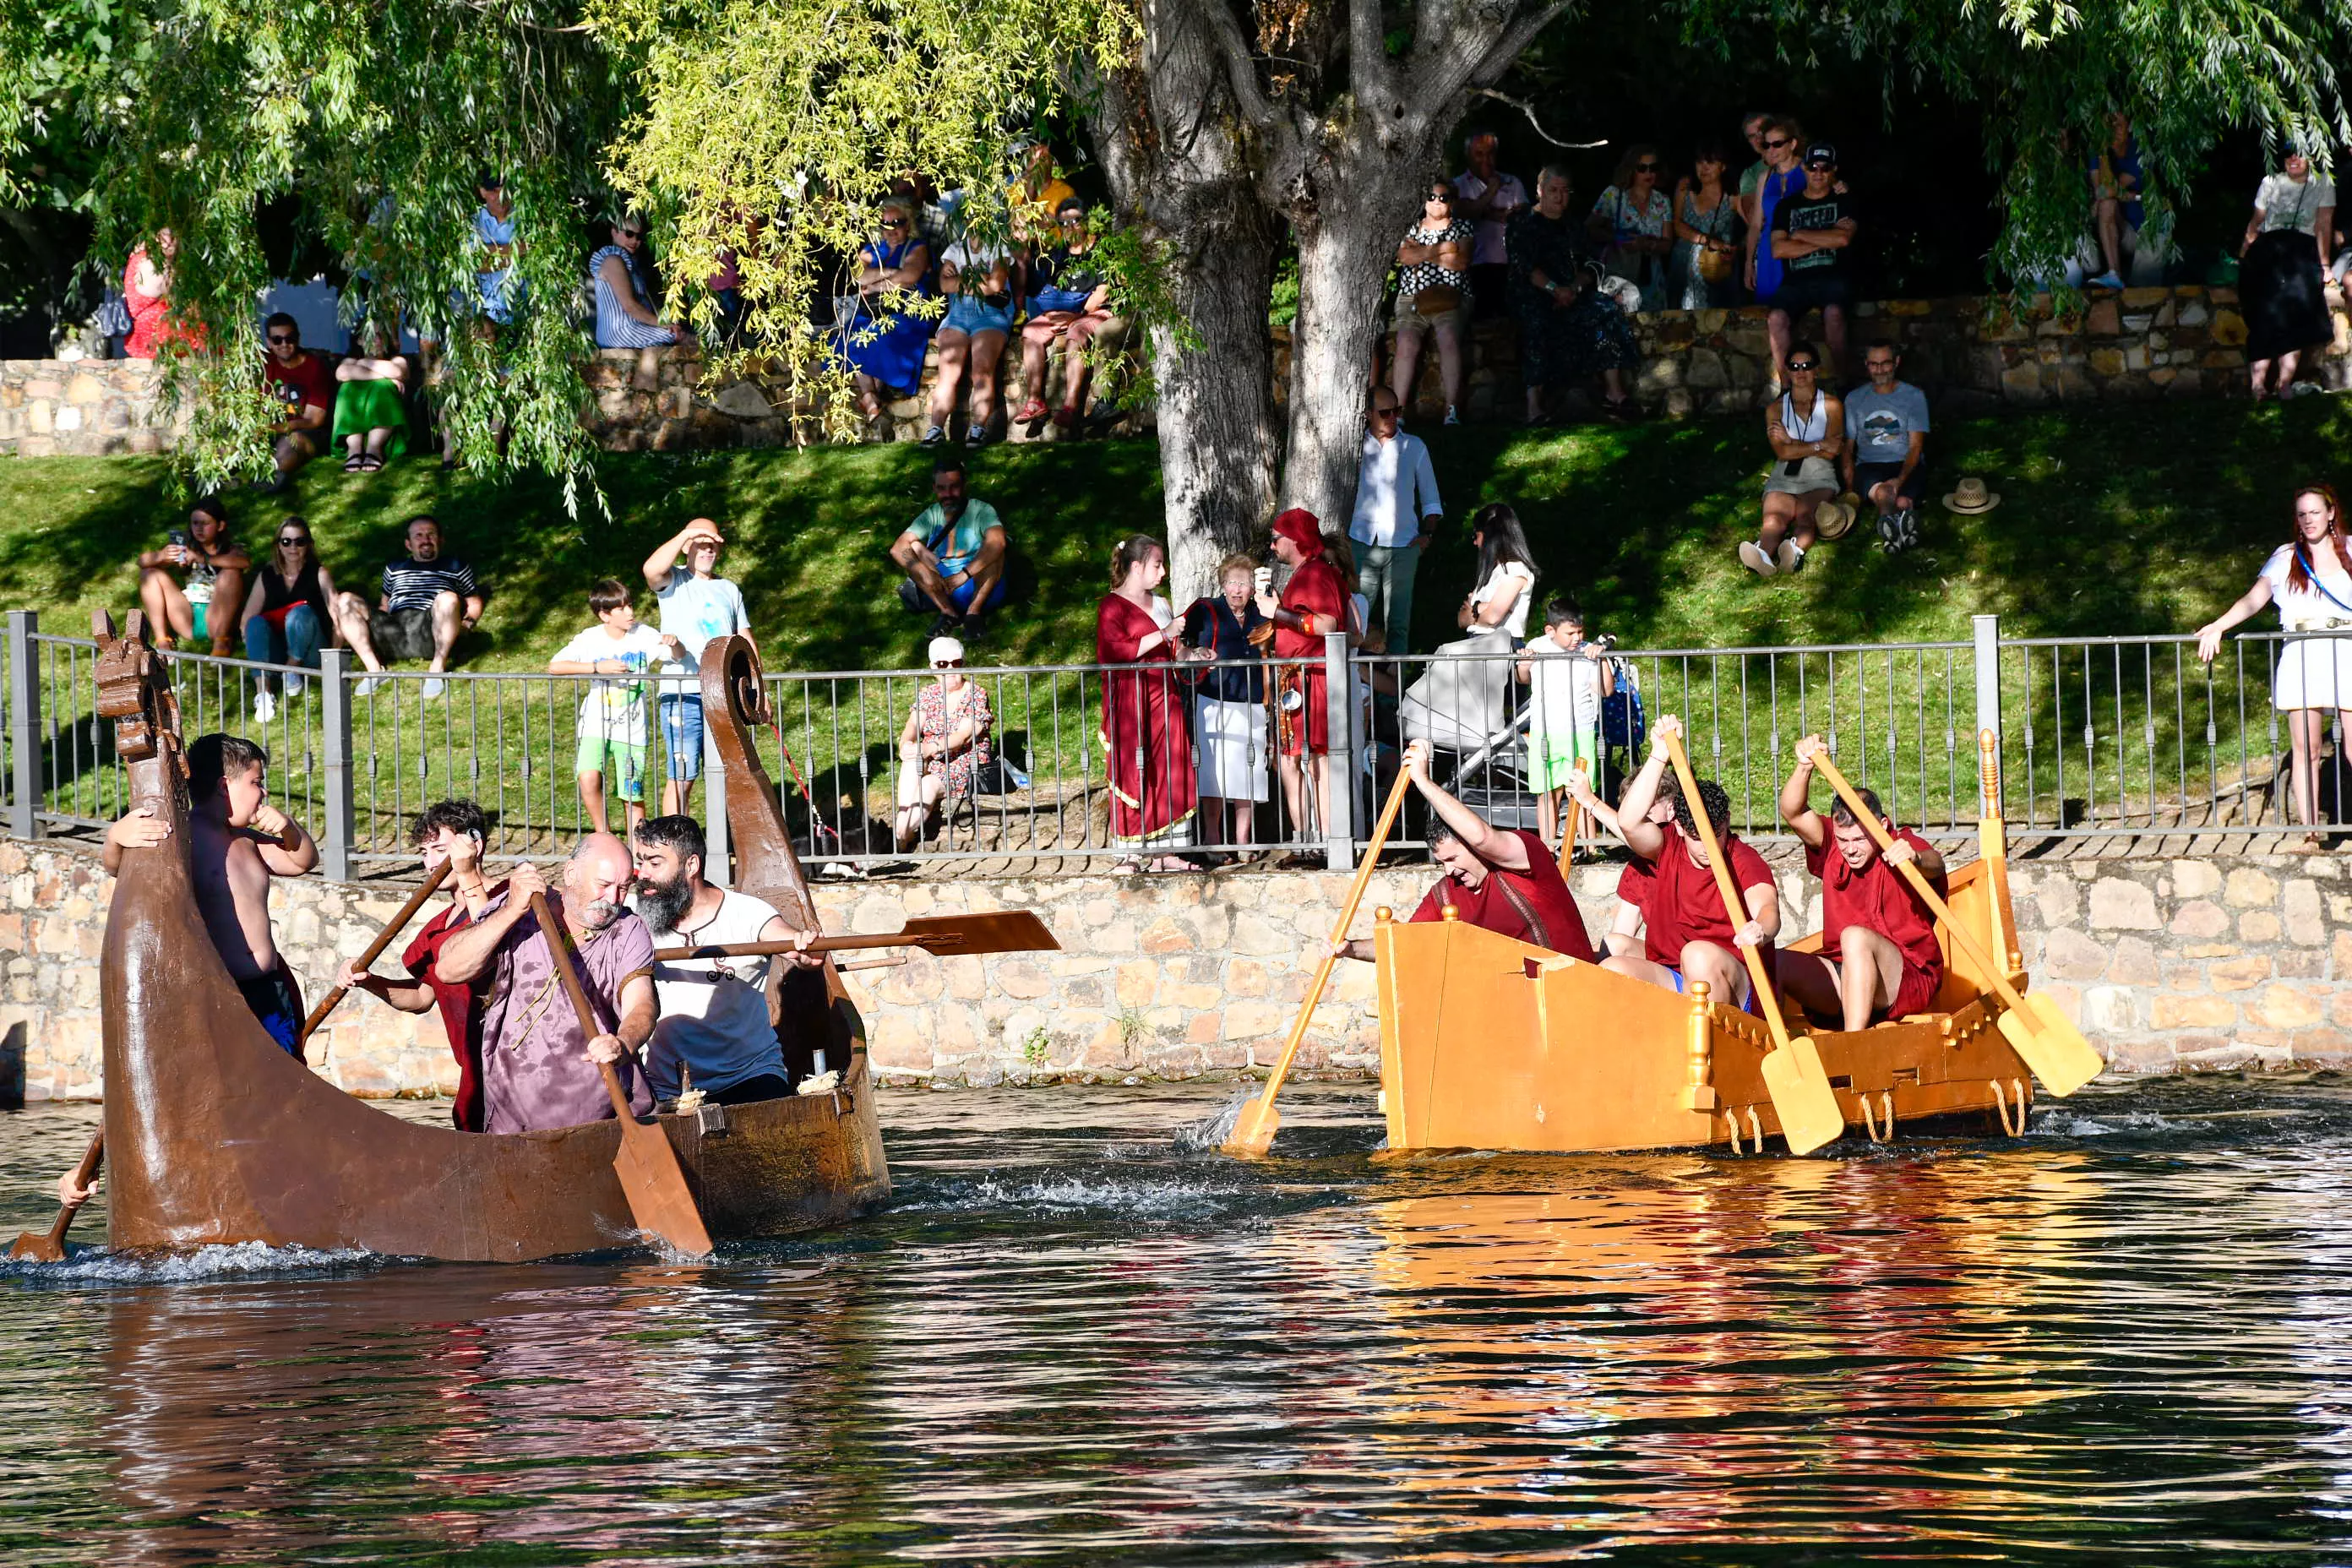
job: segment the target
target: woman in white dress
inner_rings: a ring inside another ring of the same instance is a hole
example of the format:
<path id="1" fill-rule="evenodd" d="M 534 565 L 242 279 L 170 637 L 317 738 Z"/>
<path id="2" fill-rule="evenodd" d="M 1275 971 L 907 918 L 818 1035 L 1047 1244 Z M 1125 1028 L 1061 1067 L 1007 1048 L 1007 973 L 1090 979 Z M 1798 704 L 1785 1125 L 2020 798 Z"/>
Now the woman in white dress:
<path id="1" fill-rule="evenodd" d="M 1512 507 L 1497 501 L 1483 508 L 1472 518 L 1472 543 L 1478 552 L 1477 585 L 1457 611 L 1457 627 L 1473 634 L 1485 629 L 1499 628 L 1508 635 L 1515 648 L 1523 646 L 1537 574 L 1524 532 Z"/>
<path id="2" fill-rule="evenodd" d="M 1268 724 L 1262 647 L 1250 635 L 1266 623 L 1255 599 L 1257 563 L 1246 554 L 1234 554 L 1219 563 L 1217 593 L 1199 599 L 1185 613 L 1182 640 L 1219 664 L 1201 671 L 1193 700 L 1194 743 L 1201 824 L 1207 844 L 1253 845 L 1256 806 L 1268 799 Z"/>
<path id="3" fill-rule="evenodd" d="M 2315 828 L 2320 821 L 2316 762 L 2330 709 L 2339 715 L 2339 736 L 2352 741 L 2352 547 L 2346 541 L 2337 498 L 2326 485 L 2310 485 L 2295 492 L 2292 539 L 2271 555 L 2252 588 L 2227 610 L 2198 631 L 2199 657 L 2208 664 L 2217 656 L 2223 634 L 2275 603 L 2285 632 L 2320 634 L 2283 642 L 2273 680 L 2273 708 L 2287 716 L 2292 752 L 2292 784 L 2297 821 Z M 2325 836 L 2313 831 L 2300 847 L 2305 853 L 2323 847 Z"/>

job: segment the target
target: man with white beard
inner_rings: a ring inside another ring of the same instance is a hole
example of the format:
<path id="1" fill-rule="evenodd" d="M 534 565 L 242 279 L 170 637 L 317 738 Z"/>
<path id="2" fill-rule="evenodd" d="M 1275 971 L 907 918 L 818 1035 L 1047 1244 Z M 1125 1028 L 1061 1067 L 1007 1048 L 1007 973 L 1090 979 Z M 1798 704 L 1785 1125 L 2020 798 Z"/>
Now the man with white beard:
<path id="1" fill-rule="evenodd" d="M 653 941 L 644 923 L 625 903 L 635 877 L 629 851 L 618 838 L 600 832 L 583 837 L 564 869 L 560 890 L 550 890 L 536 867 L 525 862 L 511 873 L 505 892 L 443 947 L 439 968 L 445 979 L 459 985 L 489 976 L 483 1026 L 484 1131 L 494 1133 L 528 1131 L 577 1125 L 614 1116 L 597 1063 L 614 1062 L 633 1111 L 649 1110 L 654 1100 L 632 1056 L 653 1033 L 656 1000 L 651 976 Z M 530 900 L 545 890 L 598 1027 L 593 1036 L 584 1036 Z"/>

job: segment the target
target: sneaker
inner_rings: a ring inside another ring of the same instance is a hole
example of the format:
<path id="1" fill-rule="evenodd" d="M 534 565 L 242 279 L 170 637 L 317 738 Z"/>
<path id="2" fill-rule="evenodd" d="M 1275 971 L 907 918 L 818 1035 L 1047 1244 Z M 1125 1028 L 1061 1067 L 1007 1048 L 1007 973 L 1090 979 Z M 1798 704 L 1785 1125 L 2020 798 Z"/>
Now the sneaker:
<path id="1" fill-rule="evenodd" d="M 257 723 L 267 724 L 276 717 L 278 707 L 277 699 L 273 693 L 265 689 L 256 692 L 253 703 L 253 718 Z"/>
<path id="2" fill-rule="evenodd" d="M 984 424 L 973 424 L 969 426 L 965 441 L 966 447 L 976 450 L 985 446 L 991 438 L 988 426 Z"/>
<path id="3" fill-rule="evenodd" d="M 2109 271 L 2086 280 L 2086 287 L 2110 289 L 2121 292 L 2126 286 L 2125 279 L 2115 271 Z"/>
<path id="4" fill-rule="evenodd" d="M 1776 560 L 1780 572 L 1784 574 L 1793 575 L 1801 571 L 1806 558 L 1806 552 L 1794 544 L 1793 540 L 1784 538 L 1776 551 Z"/>
<path id="5" fill-rule="evenodd" d="M 1877 519 L 1876 526 L 1881 549 L 1891 553 L 1902 547 L 1900 516 L 1895 513 L 1881 513 Z"/>
<path id="6" fill-rule="evenodd" d="M 1773 558 L 1767 555 L 1757 542 L 1749 541 L 1740 542 L 1738 552 L 1739 560 L 1750 571 L 1762 577 L 1769 577 L 1776 574 L 1778 567 Z"/>
<path id="7" fill-rule="evenodd" d="M 1906 550 L 1916 547 L 1920 542 L 1916 509 L 1906 507 L 1898 512 L 1896 517 L 1899 548 Z"/>
<path id="8" fill-rule="evenodd" d="M 307 677 L 300 674 L 289 674 L 284 678 L 283 695 L 289 700 L 303 698 L 307 689 Z"/>
<path id="9" fill-rule="evenodd" d="M 984 636 L 986 628 L 985 617 L 978 612 L 967 613 L 961 622 L 960 637 L 966 641 L 976 641 Z"/>
<path id="10" fill-rule="evenodd" d="M 947 432 L 941 425 L 932 424 L 928 426 L 921 439 L 921 445 L 927 447 L 935 447 L 944 445 L 947 440 Z"/>
<path id="11" fill-rule="evenodd" d="M 1443 423 L 1445 426 L 1456 426 L 1462 423 L 1457 411 L 1454 405 L 1449 405 L 1446 409 Z"/>
<path id="12" fill-rule="evenodd" d="M 959 635 L 963 627 L 963 623 L 961 618 L 946 615 L 936 616 L 928 634 L 929 637 L 936 637 Z"/>
<path id="13" fill-rule="evenodd" d="M 446 690 L 446 682 L 442 678 L 436 676 L 426 679 L 422 686 L 420 694 L 423 699 L 429 700 L 442 698 Z"/>
<path id="14" fill-rule="evenodd" d="M 372 675 L 359 680 L 352 689 L 352 696 L 355 700 L 367 698 L 382 686 L 387 684 L 385 677 Z"/>

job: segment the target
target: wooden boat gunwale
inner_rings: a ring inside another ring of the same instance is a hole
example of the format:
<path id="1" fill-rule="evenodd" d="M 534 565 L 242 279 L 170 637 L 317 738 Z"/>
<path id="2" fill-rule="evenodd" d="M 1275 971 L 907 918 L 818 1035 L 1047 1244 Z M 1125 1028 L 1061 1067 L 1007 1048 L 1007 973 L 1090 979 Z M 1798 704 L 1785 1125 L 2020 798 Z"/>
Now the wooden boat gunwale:
<path id="1" fill-rule="evenodd" d="M 126 852 L 110 909 L 100 963 L 110 1245 L 131 1251 L 248 1243 L 464 1261 L 517 1262 L 642 1246 L 613 1163 L 621 1129 L 614 1120 L 520 1134 L 468 1133 L 404 1121 L 345 1092 L 278 1047 L 253 1017 L 209 939 L 193 900 L 184 768 L 175 706 L 163 668 L 136 625 L 123 639 L 101 627 L 100 714 L 116 720 L 134 805 L 149 805 L 173 827 L 162 845 Z M 770 1008 L 795 1069 L 804 1075 L 820 1047 L 842 1074 L 835 1091 L 659 1117 L 716 1240 L 788 1234 L 841 1222 L 879 1205 L 890 1192 L 861 1023 L 830 958 L 821 970 L 775 970 Z M 729 636 L 707 648 L 702 673 L 707 715 L 728 772 L 728 817 L 743 871 L 737 884 L 808 922 L 815 912 L 773 788 L 749 742 L 751 716 L 760 710 L 760 667 L 747 641 Z"/>

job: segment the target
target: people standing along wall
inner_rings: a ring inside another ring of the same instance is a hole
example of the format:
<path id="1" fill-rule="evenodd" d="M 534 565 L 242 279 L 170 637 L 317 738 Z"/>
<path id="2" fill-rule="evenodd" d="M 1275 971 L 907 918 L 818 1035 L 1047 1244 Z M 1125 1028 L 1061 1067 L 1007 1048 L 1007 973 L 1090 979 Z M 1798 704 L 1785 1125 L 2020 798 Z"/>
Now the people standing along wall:
<path id="1" fill-rule="evenodd" d="M 1103 722 L 1100 733 L 1110 794 L 1109 820 L 1112 843 L 1124 853 L 1118 869 L 1181 872 L 1201 869 L 1178 853 L 1192 847 L 1197 796 L 1194 762 L 1187 710 L 1190 686 L 1179 678 L 1176 663 L 1199 657 L 1182 644 L 1169 606 L 1155 592 L 1167 576 L 1166 552 L 1157 541 L 1139 534 L 1123 541 L 1113 552 L 1112 589 L 1098 604 L 1096 661 L 1106 666 L 1149 664 L 1156 668 L 1106 670 L 1103 679 Z"/>
<path id="2" fill-rule="evenodd" d="M 2331 709 L 2338 714 L 2339 734 L 2352 738 L 2352 637 L 2342 635 L 2352 630 L 2352 545 L 2347 542 L 2339 504 L 2330 486 L 2306 485 L 2295 492 L 2290 539 L 2269 557 L 2252 585 L 2234 605 L 2197 631 L 2199 658 L 2208 665 L 2217 657 L 2223 634 L 2274 603 L 2286 632 L 2321 634 L 2289 640 L 2281 649 L 2272 681 L 2272 708 L 2286 717 L 2291 747 L 2291 781 L 2296 821 L 2315 829 L 2320 822 L 2317 762 Z M 2294 849 L 2308 854 L 2325 848 L 2326 836 L 2312 830 Z M 2344 782 L 2339 773 L 2337 796 L 2341 811 Z"/>

